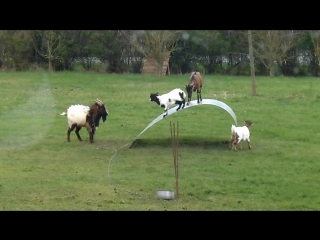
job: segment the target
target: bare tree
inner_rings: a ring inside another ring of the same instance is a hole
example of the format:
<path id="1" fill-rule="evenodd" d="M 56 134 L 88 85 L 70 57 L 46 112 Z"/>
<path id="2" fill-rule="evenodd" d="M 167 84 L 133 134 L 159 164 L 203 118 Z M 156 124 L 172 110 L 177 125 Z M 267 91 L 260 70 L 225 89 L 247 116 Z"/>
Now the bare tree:
<path id="1" fill-rule="evenodd" d="M 252 95 L 255 96 L 256 96 L 256 87 L 255 74 L 254 59 L 253 52 L 252 35 L 252 31 L 250 30 L 248 30 L 248 38 L 249 52 L 250 66 L 252 82 Z"/>
<path id="2" fill-rule="evenodd" d="M 320 30 L 309 30 L 310 35 L 312 43 L 313 43 L 314 49 L 315 54 L 318 60 L 319 67 L 320 65 Z"/>
<path id="3" fill-rule="evenodd" d="M 152 63 L 157 66 L 157 73 L 159 77 L 163 74 L 162 71 L 164 61 L 168 58 L 172 52 L 176 50 L 177 46 L 177 42 L 181 31 L 177 30 L 143 30 L 139 31 L 135 31 L 131 36 L 131 44 L 136 48 Z"/>
<path id="4" fill-rule="evenodd" d="M 0 30 L 0 68 L 2 67 L 4 68 L 18 70 L 26 69 L 28 66 L 29 62 L 28 62 L 30 54 L 31 39 L 30 38 L 30 30 Z"/>
<path id="5" fill-rule="evenodd" d="M 252 32 L 253 48 L 254 53 L 269 70 L 270 72 L 270 77 L 274 77 L 275 73 L 275 68 L 277 64 L 280 64 L 290 58 L 288 54 L 289 50 L 290 50 L 295 46 L 297 38 L 297 32 L 292 30 L 256 30 Z"/>
<path id="6" fill-rule="evenodd" d="M 53 64 L 52 66 L 53 61 L 60 58 L 57 54 L 57 50 L 59 49 L 60 45 L 60 38 L 59 31 L 57 30 L 32 30 L 32 34 L 33 44 L 36 51 L 43 57 L 47 59 L 48 59 L 48 69 L 50 72 L 53 71 Z"/>
<path id="7" fill-rule="evenodd" d="M 0 30 L 0 69 L 2 66 L 6 66 L 6 64 L 5 64 L 8 58 L 9 59 L 10 58 L 8 49 L 9 51 L 8 43 L 8 39 L 10 39 L 11 35 L 9 38 L 8 36 L 11 32 L 7 30 Z"/>

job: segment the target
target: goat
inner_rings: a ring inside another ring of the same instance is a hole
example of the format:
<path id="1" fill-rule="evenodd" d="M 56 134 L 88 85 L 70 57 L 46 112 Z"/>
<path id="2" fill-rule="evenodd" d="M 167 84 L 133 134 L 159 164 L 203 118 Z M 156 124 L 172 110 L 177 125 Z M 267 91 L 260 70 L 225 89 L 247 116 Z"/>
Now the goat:
<path id="1" fill-rule="evenodd" d="M 96 130 L 99 126 L 100 119 L 102 118 L 103 122 L 105 122 L 107 117 L 109 114 L 104 104 L 101 100 L 97 99 L 92 106 L 76 105 L 72 105 L 68 108 L 67 113 L 64 112 L 59 115 L 67 115 L 68 119 L 67 141 L 70 142 L 70 134 L 74 129 L 77 137 L 79 141 L 83 141 L 79 133 L 82 127 L 86 127 L 89 134 L 90 139 L 90 143 L 94 143 L 93 137 Z"/>
<path id="2" fill-rule="evenodd" d="M 253 124 L 254 123 L 248 120 L 244 120 L 245 125 L 241 127 L 237 127 L 234 125 L 231 126 L 231 138 L 229 141 L 229 148 L 233 149 L 233 150 L 237 151 L 237 147 L 240 143 L 240 148 L 242 151 L 242 141 L 247 141 L 248 145 L 248 148 L 251 149 L 250 140 L 250 133 L 249 129 Z"/>
<path id="3" fill-rule="evenodd" d="M 201 94 L 203 82 L 202 79 L 200 72 L 199 73 L 196 69 L 195 71 L 191 73 L 190 79 L 188 84 L 184 86 L 188 95 L 188 100 L 187 105 L 189 105 L 192 97 L 192 92 L 193 92 L 197 91 L 197 103 L 199 104 L 201 100 L 202 103 L 202 98 Z"/>
<path id="4" fill-rule="evenodd" d="M 163 117 L 164 118 L 168 115 L 168 111 L 170 106 L 175 104 L 179 104 L 179 107 L 175 110 L 178 111 L 182 106 L 182 110 L 184 108 L 185 104 L 186 93 L 182 90 L 179 88 L 175 88 L 177 89 L 174 89 L 168 93 L 161 95 L 159 95 L 157 91 L 157 93 L 151 93 L 150 96 L 150 101 L 152 101 L 158 104 L 162 108 L 164 108 L 164 112 Z"/>

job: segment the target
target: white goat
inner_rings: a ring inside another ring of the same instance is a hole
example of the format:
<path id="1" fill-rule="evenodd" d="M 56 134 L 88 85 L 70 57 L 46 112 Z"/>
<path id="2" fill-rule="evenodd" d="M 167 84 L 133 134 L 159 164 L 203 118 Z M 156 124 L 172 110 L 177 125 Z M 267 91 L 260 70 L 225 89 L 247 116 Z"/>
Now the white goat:
<path id="1" fill-rule="evenodd" d="M 79 141 L 83 141 L 80 136 L 79 133 L 82 127 L 86 127 L 90 137 L 90 143 L 94 143 L 93 137 L 96 129 L 98 128 L 100 119 L 102 118 L 104 123 L 108 115 L 108 112 L 105 107 L 104 103 L 97 99 L 91 107 L 82 105 L 72 105 L 68 108 L 67 113 L 64 112 L 59 115 L 67 115 L 68 119 L 67 141 L 70 142 L 70 134 L 75 128 L 75 132 Z"/>
<path id="2" fill-rule="evenodd" d="M 164 108 L 164 111 L 163 118 L 167 116 L 168 115 L 168 111 L 170 106 L 175 104 L 179 104 L 179 107 L 175 110 L 178 111 L 182 105 L 182 109 L 184 108 L 185 104 L 186 93 L 182 90 L 179 88 L 175 88 L 177 89 L 174 89 L 168 93 L 161 95 L 159 95 L 157 91 L 157 93 L 151 93 L 150 96 L 150 101 L 153 101 L 157 103 L 160 107 Z"/>
<path id="3" fill-rule="evenodd" d="M 245 126 L 237 127 L 234 125 L 231 126 L 231 138 L 229 142 L 229 148 L 233 149 L 233 150 L 237 151 L 237 147 L 240 143 L 240 148 L 242 151 L 242 141 L 247 141 L 248 145 L 248 148 L 251 149 L 250 142 L 250 133 L 249 129 L 253 124 L 254 123 L 248 120 L 244 120 Z"/>

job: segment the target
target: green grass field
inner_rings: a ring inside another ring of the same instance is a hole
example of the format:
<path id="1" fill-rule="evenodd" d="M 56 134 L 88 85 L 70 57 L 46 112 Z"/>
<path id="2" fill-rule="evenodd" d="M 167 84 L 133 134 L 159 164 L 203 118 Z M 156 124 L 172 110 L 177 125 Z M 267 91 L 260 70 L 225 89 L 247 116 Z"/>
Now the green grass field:
<path id="1" fill-rule="evenodd" d="M 233 119 L 227 112 L 217 106 L 203 105 L 186 109 L 170 116 L 154 125 L 136 139 L 140 132 L 154 119 L 162 113 L 162 109 L 148 99 L 151 92 L 165 93 L 177 87 L 182 88 L 188 81 L 189 75 L 175 75 L 162 77 L 138 75 L 113 75 L 88 73 L 0 72 L 0 123 L 0 210 L 7 210 L 206 210 L 320 210 L 320 150 L 319 146 L 320 132 L 318 128 L 320 97 L 320 78 L 256 77 L 258 97 L 251 97 L 251 77 L 240 77 L 204 75 L 203 98 L 216 99 L 225 103 L 235 112 L 239 125 L 243 125 L 243 118 L 255 122 L 251 129 L 251 151 L 244 142 L 243 149 L 237 152 L 229 150 L 227 142 L 230 137 L 230 130 Z M 101 124 L 95 135 L 95 143 L 90 145 L 86 128 L 79 131 L 84 142 L 79 142 L 72 131 L 70 144 L 66 141 L 67 117 L 58 115 L 72 104 L 90 105 L 97 97 L 106 103 L 109 114 L 106 122 Z M 157 190 L 175 190 L 175 179 L 170 129 L 170 122 L 179 124 L 179 198 L 169 201 L 156 199 Z"/>

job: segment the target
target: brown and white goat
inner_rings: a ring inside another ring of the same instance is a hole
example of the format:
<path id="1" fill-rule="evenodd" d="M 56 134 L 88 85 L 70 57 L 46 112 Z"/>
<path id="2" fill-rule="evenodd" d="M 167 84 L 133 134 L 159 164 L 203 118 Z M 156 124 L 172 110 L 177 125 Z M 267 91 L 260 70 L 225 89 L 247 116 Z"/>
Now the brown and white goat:
<path id="1" fill-rule="evenodd" d="M 67 113 L 64 112 L 59 115 L 67 115 L 68 119 L 67 141 L 70 142 L 70 134 L 74 129 L 77 137 L 79 141 L 83 141 L 79 133 L 82 127 L 86 128 L 89 134 L 90 139 L 90 143 L 94 143 L 93 137 L 96 130 L 99 126 L 99 122 L 102 117 L 103 122 L 105 122 L 108 115 L 109 114 L 104 104 L 101 100 L 97 99 L 92 106 L 88 107 L 83 105 L 72 105 L 68 108 Z"/>
<path id="2" fill-rule="evenodd" d="M 187 105 L 189 105 L 192 98 L 192 92 L 198 91 L 197 92 L 197 103 L 199 104 L 201 100 L 202 103 L 202 98 L 201 94 L 202 88 L 203 83 L 201 74 L 197 70 L 193 72 L 192 71 L 189 82 L 186 86 L 185 84 L 185 86 L 188 97 Z"/>
<path id="3" fill-rule="evenodd" d="M 240 148 L 242 151 L 242 141 L 247 141 L 248 145 L 248 148 L 251 149 L 250 140 L 250 133 L 249 129 L 253 124 L 254 123 L 249 120 L 244 120 L 244 124 L 246 125 L 239 127 L 237 127 L 234 125 L 231 126 L 231 137 L 229 141 L 229 148 L 231 148 L 233 150 L 237 151 L 237 146 L 241 145 L 240 146 L 239 150 Z"/>

